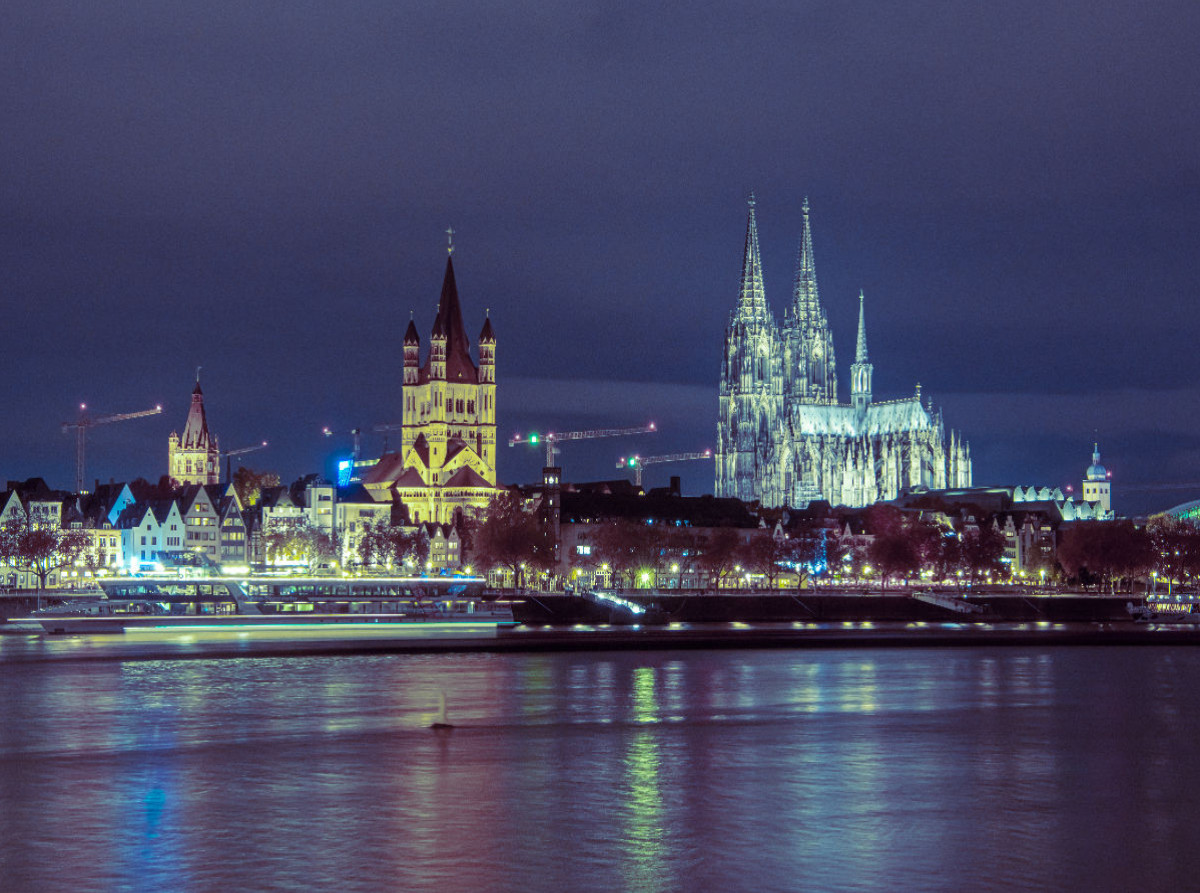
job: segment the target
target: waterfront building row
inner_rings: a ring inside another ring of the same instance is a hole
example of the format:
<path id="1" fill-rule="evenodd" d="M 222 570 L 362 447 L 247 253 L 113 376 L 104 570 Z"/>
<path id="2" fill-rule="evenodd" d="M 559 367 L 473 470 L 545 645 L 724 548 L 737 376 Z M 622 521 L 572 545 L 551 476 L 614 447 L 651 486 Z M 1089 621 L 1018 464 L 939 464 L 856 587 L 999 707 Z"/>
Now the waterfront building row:
<path id="1" fill-rule="evenodd" d="M 456 569 L 461 565 L 460 533 L 448 525 L 410 525 L 391 500 L 378 501 L 362 486 L 339 489 L 314 475 L 288 486 L 264 488 L 251 506 L 245 506 L 232 484 L 192 484 L 164 490 L 141 482 L 98 484 L 93 491 L 79 494 L 50 488 L 41 477 L 10 483 L 0 494 L 0 528 L 14 526 L 62 533 L 72 532 L 86 538 L 86 546 L 70 564 L 52 569 L 45 582 L 50 587 L 76 586 L 92 578 L 176 569 L 183 573 L 198 571 L 276 568 L 356 569 L 361 566 L 360 543 L 372 526 L 398 526 L 407 533 L 422 533 L 430 543 L 425 571 Z M 36 588 L 39 579 L 25 560 L 0 555 L 0 587 L 8 590 Z M 284 548 L 299 539 L 314 547 L 300 550 Z"/>

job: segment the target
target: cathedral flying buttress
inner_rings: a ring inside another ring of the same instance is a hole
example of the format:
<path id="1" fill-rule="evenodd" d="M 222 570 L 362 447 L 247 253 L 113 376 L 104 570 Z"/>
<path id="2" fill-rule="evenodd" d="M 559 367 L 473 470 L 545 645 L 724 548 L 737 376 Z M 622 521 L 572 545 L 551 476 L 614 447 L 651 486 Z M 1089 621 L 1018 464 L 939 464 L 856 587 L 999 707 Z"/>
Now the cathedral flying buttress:
<path id="1" fill-rule="evenodd" d="M 873 401 L 873 366 L 868 360 L 864 296 L 860 293 L 855 361 L 850 368 L 850 403 L 838 401 L 835 350 L 817 286 L 808 201 L 802 206 L 804 221 L 791 303 L 779 328 L 766 300 L 753 196 L 750 197 L 739 299 L 726 328 L 724 360 L 721 368 L 715 494 L 773 506 L 802 506 L 821 498 L 835 505 L 862 506 L 897 497 L 905 489 L 971 486 L 970 446 L 953 431 L 947 436 L 941 414 L 921 397 L 919 384 L 913 397 L 880 402 Z"/>

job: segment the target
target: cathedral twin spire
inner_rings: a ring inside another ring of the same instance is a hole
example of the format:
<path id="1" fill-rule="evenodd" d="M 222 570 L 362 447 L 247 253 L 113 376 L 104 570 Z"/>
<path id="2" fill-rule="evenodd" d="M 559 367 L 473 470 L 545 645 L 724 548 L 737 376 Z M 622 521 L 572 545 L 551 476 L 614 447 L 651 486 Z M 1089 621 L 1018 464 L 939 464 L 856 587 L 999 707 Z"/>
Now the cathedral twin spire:
<path id="1" fill-rule="evenodd" d="M 920 397 L 874 405 L 865 320 L 865 297 L 860 290 L 856 351 L 850 369 L 850 401 L 838 401 L 834 347 L 826 315 L 819 299 L 808 200 L 803 201 L 803 222 L 792 301 L 778 327 L 766 299 L 757 228 L 755 198 L 750 195 L 739 298 L 725 333 L 725 349 L 719 390 L 715 493 L 768 505 L 805 505 L 819 497 L 836 504 L 860 506 L 893 497 L 907 487 L 971 486 L 969 450 L 954 435 L 947 453 L 941 416 L 922 404 Z"/>
<path id="2" fill-rule="evenodd" d="M 798 320 L 810 320 L 814 323 L 823 323 L 825 319 L 824 312 L 820 304 L 816 278 L 809 213 L 809 204 L 806 196 L 802 206 L 804 221 L 795 279 L 792 312 Z"/>
<path id="3" fill-rule="evenodd" d="M 808 197 L 802 205 L 804 223 L 798 254 L 792 305 L 785 313 L 783 334 L 788 390 L 800 403 L 837 404 L 837 390 L 835 355 L 826 314 L 820 301 L 816 275 Z M 734 316 L 738 321 L 774 322 L 766 300 L 755 210 L 757 200 L 750 193 L 740 297 Z M 856 361 L 851 371 L 852 403 L 870 402 L 872 368 L 868 361 L 865 327 L 864 297 L 861 291 Z"/>
<path id="4" fill-rule="evenodd" d="M 770 315 L 767 307 L 755 213 L 756 200 L 752 192 L 747 202 L 749 207 L 744 252 L 740 295 L 736 315 L 744 319 L 761 319 Z"/>

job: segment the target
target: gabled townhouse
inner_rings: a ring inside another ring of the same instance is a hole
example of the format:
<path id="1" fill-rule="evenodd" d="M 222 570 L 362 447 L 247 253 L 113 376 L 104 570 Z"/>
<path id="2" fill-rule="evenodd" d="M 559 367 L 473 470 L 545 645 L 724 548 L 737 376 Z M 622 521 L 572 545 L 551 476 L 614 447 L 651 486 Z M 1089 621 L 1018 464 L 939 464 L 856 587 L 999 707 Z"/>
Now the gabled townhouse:
<path id="1" fill-rule="evenodd" d="M 296 502 L 289 487 L 277 486 L 262 489 L 257 505 L 245 513 L 247 534 L 249 546 L 248 553 L 249 563 L 254 567 L 264 567 L 267 563 L 267 540 L 272 534 L 288 527 L 300 526 L 307 521 L 304 507 Z"/>
<path id="2" fill-rule="evenodd" d="M 185 527 L 185 532 L 182 548 L 186 551 L 202 554 L 215 564 L 220 562 L 221 550 L 218 511 L 208 487 L 200 484 L 191 484 L 181 487 L 177 492 L 176 500 L 179 504 Z"/>
<path id="3" fill-rule="evenodd" d="M 70 493 L 50 489 L 42 478 L 31 478 L 25 481 L 9 481 L 7 490 L 0 494 L 0 525 L 16 522 L 27 524 L 32 528 L 59 529 L 62 525 L 64 501 L 69 504 Z M 36 587 L 38 583 L 37 575 L 17 562 L 0 564 L 0 586 L 23 589 Z M 59 569 L 48 574 L 45 583 L 52 587 L 60 584 L 64 577 L 69 577 L 69 570 Z"/>
<path id="4" fill-rule="evenodd" d="M 26 518 L 25 508 L 16 490 L 9 489 L 0 494 L 0 526 L 15 520 Z"/>
<path id="5" fill-rule="evenodd" d="M 96 483 L 95 489 L 91 493 L 79 495 L 78 503 L 80 510 L 88 520 L 98 524 L 102 519 L 107 521 L 111 527 L 115 527 L 117 521 L 124 509 L 135 502 L 135 497 L 128 484 L 111 482 L 107 484 Z"/>
<path id="6" fill-rule="evenodd" d="M 9 489 L 17 493 L 20 499 L 29 523 L 33 527 L 47 527 L 54 529 L 61 527 L 62 507 L 71 495 L 61 491 L 51 490 L 42 478 L 32 478 L 22 482 L 9 481 Z"/>
<path id="7" fill-rule="evenodd" d="M 434 573 L 458 570 L 461 566 L 461 539 L 457 528 L 449 524 L 428 524 L 423 526 L 429 541 L 429 552 L 426 570 Z"/>
<path id="8" fill-rule="evenodd" d="M 120 531 L 110 522 L 101 501 L 89 501 L 83 495 L 73 503 L 65 504 L 61 522 L 64 529 L 86 532 L 91 541 L 89 549 L 75 563 L 72 573 L 74 577 L 79 578 L 113 575 L 121 572 L 122 556 Z"/>
<path id="9" fill-rule="evenodd" d="M 150 503 L 159 522 L 161 534 L 160 540 L 162 545 L 159 551 L 166 553 L 178 553 L 186 551 L 186 523 L 178 502 L 174 499 L 157 499 Z"/>
<path id="10" fill-rule="evenodd" d="M 216 503 L 220 545 L 219 560 L 222 565 L 242 565 L 248 562 L 248 542 L 247 529 L 241 503 L 234 489 L 230 486 Z"/>
<path id="11" fill-rule="evenodd" d="M 180 553 L 185 551 L 185 523 L 177 502 L 173 499 L 156 499 L 134 504 L 126 508 L 119 519 L 117 526 L 121 533 L 124 564 L 128 571 L 134 573 L 153 568 L 160 553 Z"/>
<path id="12" fill-rule="evenodd" d="M 117 527 L 121 533 L 122 563 L 127 572 L 136 573 L 144 566 L 152 565 L 154 555 L 160 548 L 161 529 L 155 513 L 149 503 L 143 502 L 127 506 L 118 519 Z"/>

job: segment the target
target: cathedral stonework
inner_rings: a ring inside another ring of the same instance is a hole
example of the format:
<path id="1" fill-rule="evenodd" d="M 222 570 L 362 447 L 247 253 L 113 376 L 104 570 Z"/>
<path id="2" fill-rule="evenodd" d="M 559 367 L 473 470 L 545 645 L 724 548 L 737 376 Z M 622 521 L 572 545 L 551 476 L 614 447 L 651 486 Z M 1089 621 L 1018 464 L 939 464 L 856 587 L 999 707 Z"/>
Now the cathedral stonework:
<path id="1" fill-rule="evenodd" d="M 802 506 L 822 498 L 835 505 L 862 506 L 897 497 L 904 489 L 970 487 L 972 476 L 969 445 L 952 431 L 948 443 L 941 413 L 922 401 L 919 384 L 913 397 L 873 402 L 873 365 L 868 361 L 864 299 L 861 293 L 855 362 L 850 366 L 850 403 L 838 402 L 834 344 L 818 294 L 807 199 L 803 207 L 804 223 L 791 305 L 780 328 L 766 300 L 759 249 L 754 198 L 750 198 L 739 300 L 727 324 L 720 384 L 715 495 L 759 502 L 765 506 Z"/>

